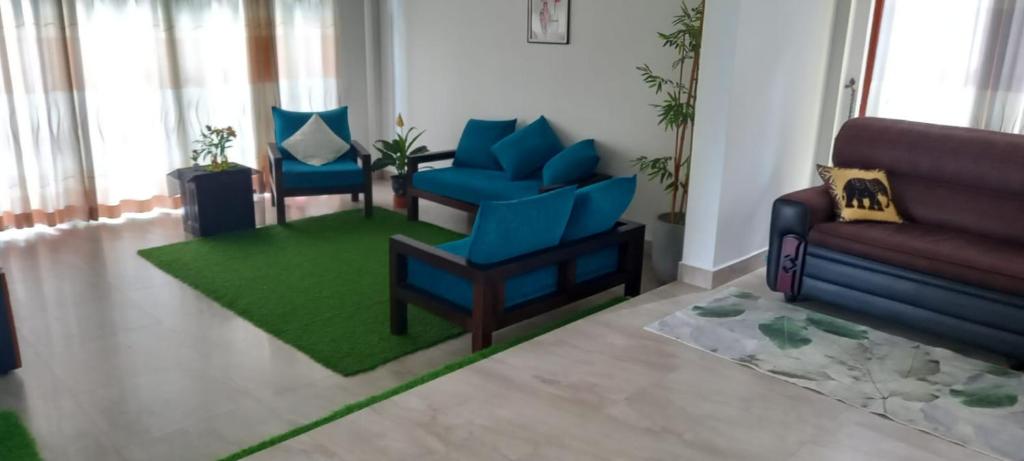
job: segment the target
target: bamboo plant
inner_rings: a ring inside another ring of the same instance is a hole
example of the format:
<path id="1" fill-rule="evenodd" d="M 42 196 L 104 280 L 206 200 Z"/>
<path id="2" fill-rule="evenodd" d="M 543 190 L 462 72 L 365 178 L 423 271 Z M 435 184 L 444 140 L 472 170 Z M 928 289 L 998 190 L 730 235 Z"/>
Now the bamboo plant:
<path id="1" fill-rule="evenodd" d="M 690 8 L 683 0 L 680 14 L 674 16 L 672 23 L 676 30 L 666 33 L 658 33 L 663 47 L 672 49 L 676 55 L 671 67 L 676 75 L 668 77 L 657 74 L 648 64 L 636 67 L 648 87 L 664 99 L 659 103 L 651 105 L 657 110 L 659 126 L 674 133 L 674 149 L 672 155 L 660 157 L 640 156 L 633 161 L 634 166 L 650 180 L 659 182 L 671 197 L 671 207 L 669 213 L 669 223 L 683 224 L 685 220 L 685 205 L 689 190 L 689 178 L 692 150 L 687 142 L 695 116 L 696 91 L 698 82 L 704 10 L 704 0 Z"/>

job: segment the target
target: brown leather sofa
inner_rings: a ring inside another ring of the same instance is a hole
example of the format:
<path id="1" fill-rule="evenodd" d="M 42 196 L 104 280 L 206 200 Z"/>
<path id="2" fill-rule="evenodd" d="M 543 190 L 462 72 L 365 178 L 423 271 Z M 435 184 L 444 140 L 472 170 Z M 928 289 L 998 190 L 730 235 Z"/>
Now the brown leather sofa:
<path id="1" fill-rule="evenodd" d="M 823 185 L 783 195 L 773 206 L 767 280 L 769 287 L 791 299 L 814 299 L 895 321 L 904 325 L 982 347 L 1006 355 L 1019 366 L 1024 360 L 1024 136 L 970 129 L 874 118 L 859 118 L 846 123 L 836 138 L 832 157 L 835 166 L 887 170 L 895 204 L 906 223 L 835 223 L 831 199 Z"/>

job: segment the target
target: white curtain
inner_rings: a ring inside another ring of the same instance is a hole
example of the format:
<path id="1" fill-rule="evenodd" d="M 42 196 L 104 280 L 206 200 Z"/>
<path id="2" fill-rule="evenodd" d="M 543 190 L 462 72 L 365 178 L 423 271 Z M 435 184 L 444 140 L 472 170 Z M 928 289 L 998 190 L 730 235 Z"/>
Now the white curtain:
<path id="1" fill-rule="evenodd" d="M 1024 133 L 1024 0 L 888 0 L 885 4 L 874 72 L 867 110 L 868 115 L 960 126 L 967 126 L 1014 133 Z"/>
<path id="2" fill-rule="evenodd" d="M 0 228 L 116 216 L 125 211 L 138 211 L 175 204 L 167 195 L 165 174 L 187 164 L 192 142 L 203 125 L 233 126 L 240 135 L 228 155 L 232 161 L 256 167 L 259 148 L 270 137 L 269 106 L 279 103 L 294 109 L 322 109 L 339 105 L 336 65 L 335 8 L 332 0 L 0 0 L 0 222 Z"/>

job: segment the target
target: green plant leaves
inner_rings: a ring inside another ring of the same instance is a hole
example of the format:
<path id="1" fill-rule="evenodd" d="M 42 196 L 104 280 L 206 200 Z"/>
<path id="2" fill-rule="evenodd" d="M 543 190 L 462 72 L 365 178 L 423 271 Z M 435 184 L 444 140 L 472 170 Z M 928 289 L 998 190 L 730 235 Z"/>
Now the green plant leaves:
<path id="1" fill-rule="evenodd" d="M 759 324 L 757 329 L 781 350 L 797 349 L 808 345 L 812 342 L 811 338 L 807 335 L 807 326 L 792 317 L 784 316 L 778 316 L 770 321 Z"/>
<path id="2" fill-rule="evenodd" d="M 379 170 L 387 167 L 391 167 L 395 168 L 396 174 L 400 176 L 405 175 L 407 171 L 408 157 L 412 155 L 418 155 L 427 152 L 429 149 L 425 146 L 420 146 L 414 147 L 419 139 L 426 131 L 421 130 L 413 135 L 416 127 L 411 127 L 404 132 L 397 132 L 394 139 L 391 140 L 381 139 L 374 142 L 373 147 L 382 156 L 374 161 L 371 168 L 374 170 Z"/>
<path id="3" fill-rule="evenodd" d="M 1018 401 L 1018 396 L 1013 389 L 1002 385 L 989 385 L 980 387 L 964 389 L 950 389 L 949 394 L 960 401 L 960 403 L 968 407 L 990 409 L 1011 407 L 1016 405 Z"/>
<path id="4" fill-rule="evenodd" d="M 738 317 L 747 311 L 740 303 L 729 303 L 731 304 L 717 305 L 696 305 L 692 307 L 693 312 L 699 317 L 710 318 L 729 318 Z"/>
<path id="5" fill-rule="evenodd" d="M 811 326 L 827 333 L 837 336 L 859 341 L 868 339 L 869 334 L 867 330 L 857 325 L 828 316 L 814 313 L 810 313 L 807 317 L 807 323 Z"/>

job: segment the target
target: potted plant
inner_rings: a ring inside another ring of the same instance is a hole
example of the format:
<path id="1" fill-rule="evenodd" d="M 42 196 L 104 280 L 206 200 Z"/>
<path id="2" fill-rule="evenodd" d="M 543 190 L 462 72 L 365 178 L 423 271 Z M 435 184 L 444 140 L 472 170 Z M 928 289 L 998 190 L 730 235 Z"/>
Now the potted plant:
<path id="1" fill-rule="evenodd" d="M 184 211 L 183 220 L 185 231 L 193 236 L 205 236 L 251 228 L 255 227 L 255 215 L 253 199 L 252 169 L 228 161 L 226 153 L 237 135 L 233 127 L 216 128 L 206 125 L 201 132 L 199 139 L 194 141 L 197 147 L 191 151 L 192 166 L 178 169 L 168 174 L 169 189 L 180 194 Z"/>
<path id="2" fill-rule="evenodd" d="M 375 171 L 390 167 L 394 168 L 395 172 L 391 177 L 391 182 L 393 193 L 393 204 L 395 208 L 403 209 L 407 207 L 407 198 L 406 194 L 407 186 L 406 176 L 409 156 L 423 153 L 429 151 L 427 146 L 416 146 L 416 142 L 425 132 L 412 127 L 403 132 L 405 125 L 400 113 L 396 119 L 396 131 L 394 139 L 388 140 L 383 139 L 375 141 L 374 148 L 382 155 L 372 163 L 372 169 Z"/>
<path id="3" fill-rule="evenodd" d="M 231 167 L 231 163 L 227 159 L 226 152 L 237 135 L 234 129 L 230 126 L 222 128 L 214 128 L 209 125 L 205 125 L 201 133 L 201 138 L 192 142 L 199 146 L 192 151 L 191 159 L 195 167 L 199 167 L 199 162 L 205 160 L 210 162 L 205 168 L 214 172 L 223 171 Z"/>
<path id="4" fill-rule="evenodd" d="M 669 211 L 659 215 L 655 223 L 650 227 L 653 248 L 652 261 L 656 277 L 663 282 L 676 281 L 678 264 L 681 259 L 688 192 L 691 154 L 691 144 L 686 141 L 695 116 L 696 92 L 699 74 L 700 54 L 704 9 L 704 1 L 691 8 L 683 1 L 681 7 L 681 12 L 673 18 L 674 31 L 658 34 L 663 47 L 672 49 L 675 54 L 671 69 L 679 74 L 667 77 L 657 74 L 647 63 L 637 67 L 645 83 L 659 96 L 664 98 L 662 102 L 651 105 L 656 109 L 659 125 L 674 135 L 674 148 L 671 156 L 653 157 L 641 156 L 634 160 L 633 165 L 650 180 L 659 182 L 672 199 Z"/>

